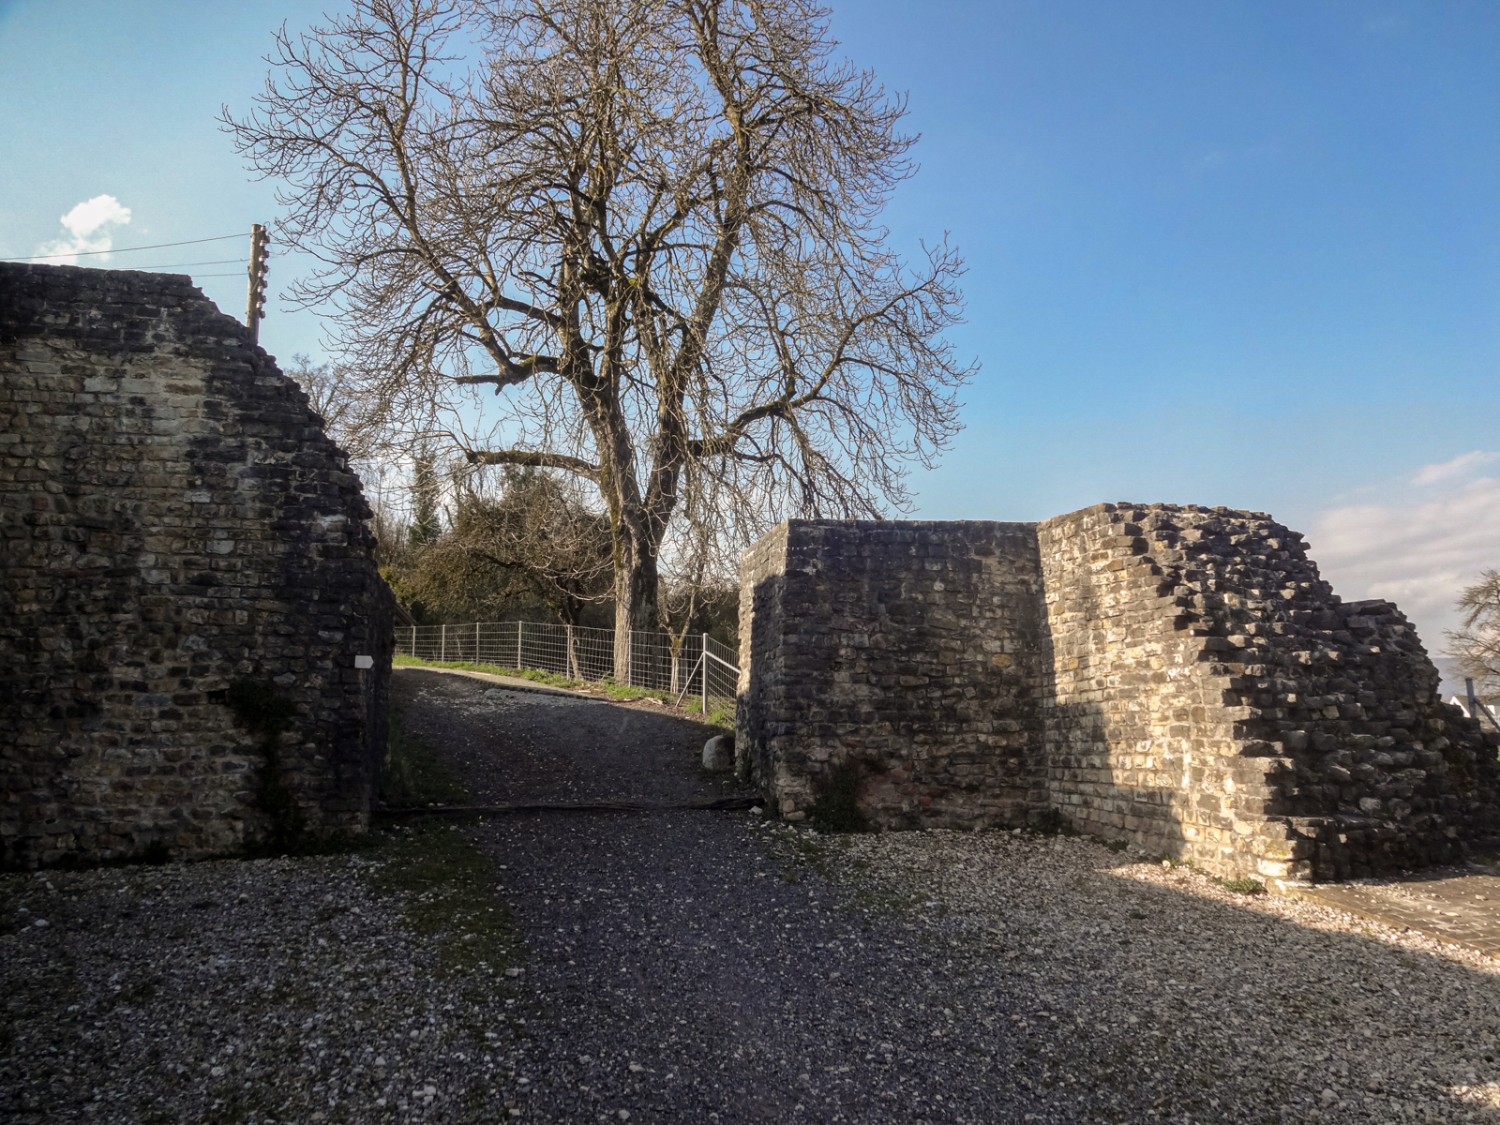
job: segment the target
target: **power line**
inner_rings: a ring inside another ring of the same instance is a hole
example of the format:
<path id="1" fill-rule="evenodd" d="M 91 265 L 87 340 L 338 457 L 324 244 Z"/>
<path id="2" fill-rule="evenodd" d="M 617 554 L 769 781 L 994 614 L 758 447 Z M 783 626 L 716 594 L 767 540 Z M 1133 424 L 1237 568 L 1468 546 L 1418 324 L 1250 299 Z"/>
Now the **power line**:
<path id="1" fill-rule="evenodd" d="M 105 250 L 65 252 L 27 257 L 4 258 L 0 261 L 13 262 L 28 262 L 104 254 L 123 253 L 198 244 L 244 238 L 243 232 L 223 236 L 135 247 L 117 248 Z"/>
<path id="2" fill-rule="evenodd" d="M 243 263 L 247 260 L 243 257 L 238 258 L 189 262 L 169 263 L 146 266 L 129 266 L 133 270 L 159 270 L 189 266 L 233 264 Z"/>
<path id="3" fill-rule="evenodd" d="M 202 280 L 233 277 L 242 278 L 246 276 L 244 270 L 225 273 L 206 274 L 194 273 L 189 275 L 194 281 Z M 137 267 L 123 267 L 121 272 L 151 272 L 151 271 Z"/>

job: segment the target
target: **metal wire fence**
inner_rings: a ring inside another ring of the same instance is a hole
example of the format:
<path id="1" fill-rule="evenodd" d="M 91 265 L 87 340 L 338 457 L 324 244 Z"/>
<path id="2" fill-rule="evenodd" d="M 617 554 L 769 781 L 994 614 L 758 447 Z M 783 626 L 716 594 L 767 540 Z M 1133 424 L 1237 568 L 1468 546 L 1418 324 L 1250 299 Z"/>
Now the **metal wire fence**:
<path id="1" fill-rule="evenodd" d="M 581 681 L 614 680 L 614 630 L 536 622 L 509 622 L 400 627 L 395 630 L 396 653 L 428 661 L 481 663 L 516 669 L 534 669 Z M 631 633 L 631 655 L 628 686 L 669 693 L 680 701 L 692 697 L 706 714 L 714 706 L 733 706 L 739 677 L 735 650 L 705 634 L 687 635 L 678 643 L 667 633 L 636 631 Z"/>

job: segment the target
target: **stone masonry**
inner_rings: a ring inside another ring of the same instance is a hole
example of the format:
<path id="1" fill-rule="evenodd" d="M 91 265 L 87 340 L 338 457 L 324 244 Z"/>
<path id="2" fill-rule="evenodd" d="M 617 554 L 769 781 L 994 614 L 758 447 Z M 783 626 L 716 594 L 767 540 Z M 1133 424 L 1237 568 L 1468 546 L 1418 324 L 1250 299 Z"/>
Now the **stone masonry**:
<path id="1" fill-rule="evenodd" d="M 390 648 L 390 596 L 375 568 L 360 485 L 298 387 L 185 277 L 0 263 L 0 769 L 0 866 L 15 868 L 155 855 L 191 858 L 365 828 L 384 739 Z"/>
<path id="2" fill-rule="evenodd" d="M 1104 504 L 1038 524 L 796 521 L 781 525 L 746 554 L 742 567 L 738 764 L 791 820 L 806 818 L 837 788 L 852 789 L 860 811 L 877 827 L 1065 827 L 1187 860 L 1221 876 L 1324 881 L 1454 861 L 1500 835 L 1500 741 L 1438 697 L 1438 674 L 1405 618 L 1388 602 L 1343 603 L 1322 580 L 1298 535 L 1259 513 L 1161 505 Z"/>

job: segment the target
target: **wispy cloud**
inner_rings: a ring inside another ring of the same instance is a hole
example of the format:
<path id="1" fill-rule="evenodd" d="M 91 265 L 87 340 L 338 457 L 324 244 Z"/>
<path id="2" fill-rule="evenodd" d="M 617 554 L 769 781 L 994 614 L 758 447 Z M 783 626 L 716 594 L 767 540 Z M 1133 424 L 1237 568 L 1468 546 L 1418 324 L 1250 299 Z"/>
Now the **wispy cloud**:
<path id="1" fill-rule="evenodd" d="M 111 195 L 103 194 L 77 204 L 59 219 L 66 233 L 64 237 L 44 244 L 37 251 L 38 256 L 48 256 L 50 264 L 76 264 L 78 255 L 84 253 L 97 253 L 111 250 L 117 229 L 131 222 L 131 211 Z M 108 260 L 108 253 L 99 253 L 100 260 Z"/>
<path id="2" fill-rule="evenodd" d="M 1419 486 L 1426 486 L 1471 475 L 1482 467 L 1500 462 L 1500 452 L 1475 450 L 1465 453 L 1448 461 L 1424 466 L 1413 476 L 1413 483 Z"/>
<path id="3" fill-rule="evenodd" d="M 1465 586 L 1472 584 L 1483 570 L 1500 566 L 1500 478 L 1481 475 L 1436 492 L 1425 492 L 1417 498 L 1341 507 L 1321 513 L 1309 535 L 1310 552 L 1324 575 L 1344 599 L 1384 598 L 1396 602 L 1414 623 L 1430 654 L 1439 654 L 1444 647 L 1444 632 L 1457 626 L 1456 602 Z M 1454 480 L 1497 456 L 1466 454 L 1449 462 L 1425 467 L 1414 479 L 1423 484 Z"/>
<path id="4" fill-rule="evenodd" d="M 1363 28 L 1366 34 L 1379 37 L 1393 37 L 1404 31 L 1406 27 L 1406 20 L 1399 15 L 1392 13 L 1373 15 L 1364 21 Z"/>

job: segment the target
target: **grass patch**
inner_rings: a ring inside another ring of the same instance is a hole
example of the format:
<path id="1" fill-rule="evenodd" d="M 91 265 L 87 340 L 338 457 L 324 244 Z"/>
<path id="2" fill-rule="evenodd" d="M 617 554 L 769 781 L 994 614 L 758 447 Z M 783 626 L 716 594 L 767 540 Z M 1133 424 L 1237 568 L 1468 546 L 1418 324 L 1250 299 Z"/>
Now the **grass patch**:
<path id="1" fill-rule="evenodd" d="M 774 831 L 767 840 L 773 857 L 781 867 L 783 879 L 789 883 L 800 883 L 804 877 L 816 877 L 837 889 L 840 895 L 859 912 L 866 930 L 883 919 L 910 919 L 918 913 L 927 895 L 898 880 L 886 879 L 868 860 L 850 855 L 856 842 L 843 835 L 821 835 L 802 828 L 784 827 Z"/>
<path id="2" fill-rule="evenodd" d="M 577 689 L 600 686 L 582 681 L 574 680 L 562 675 L 535 669 L 522 669 L 494 664 L 469 661 L 452 661 L 426 660 L 400 654 L 393 656 L 393 664 L 398 666 L 419 667 L 470 671 L 525 680 L 553 687 Z"/>
<path id="3" fill-rule="evenodd" d="M 363 852 L 378 863 L 364 876 L 374 893 L 395 898 L 409 926 L 435 947 L 438 971 L 445 975 L 469 975 L 477 991 L 476 1000 L 496 988 L 493 978 L 521 959 L 522 950 L 509 910 L 498 892 L 499 874 L 495 859 L 472 839 L 463 824 L 398 825 L 370 833 Z M 388 750 L 379 785 L 380 802 L 388 808 L 467 803 L 472 795 L 429 745 L 411 730 L 400 705 L 391 705 Z"/>
<path id="4" fill-rule="evenodd" d="M 732 733 L 735 728 L 735 717 L 736 705 L 733 700 L 723 701 L 710 696 L 709 710 L 703 720 L 710 725 L 716 726 Z"/>
<path id="5" fill-rule="evenodd" d="M 781 869 L 782 878 L 789 883 L 798 883 L 804 871 L 809 870 L 824 876 L 828 875 L 825 865 L 825 858 L 818 841 L 810 832 L 794 829 L 783 829 L 774 836 L 772 853 Z"/>
<path id="6" fill-rule="evenodd" d="M 383 832 L 374 856 L 383 861 L 367 875 L 373 891 L 398 898 L 404 916 L 413 931 L 434 945 L 440 975 L 498 975 L 521 960 L 523 951 L 507 906 L 497 892 L 499 873 L 493 857 L 470 838 L 462 825 L 427 825 L 395 828 Z"/>
<path id="7" fill-rule="evenodd" d="M 1169 854 L 1163 853 L 1157 859 L 1161 866 L 1175 870 L 1183 869 L 1201 876 L 1210 877 L 1210 873 L 1192 860 Z"/>
<path id="8" fill-rule="evenodd" d="M 669 693 L 648 690 L 627 685 L 616 684 L 612 681 L 605 680 L 590 683 L 574 682 L 571 686 L 598 690 L 613 699 L 620 701 L 629 701 L 645 699 L 654 699 L 663 703 L 671 703 L 672 699 Z"/>

